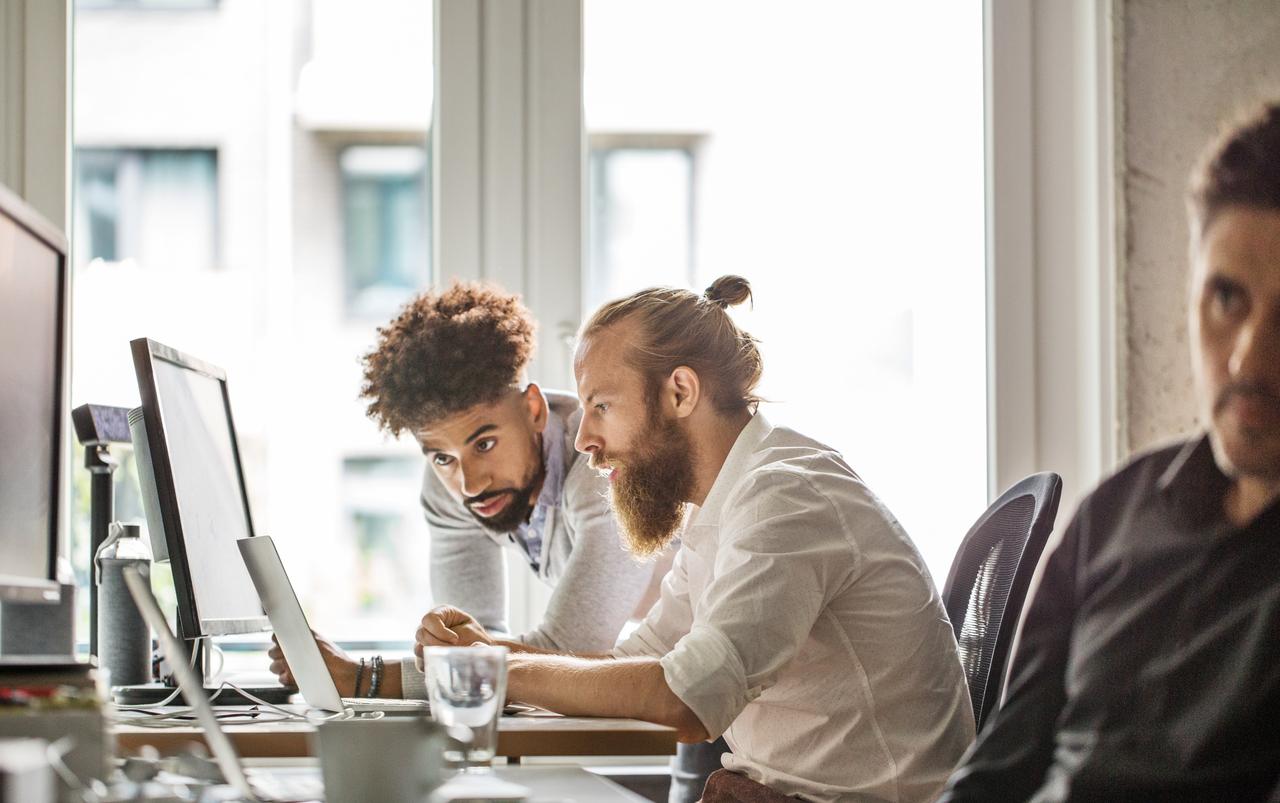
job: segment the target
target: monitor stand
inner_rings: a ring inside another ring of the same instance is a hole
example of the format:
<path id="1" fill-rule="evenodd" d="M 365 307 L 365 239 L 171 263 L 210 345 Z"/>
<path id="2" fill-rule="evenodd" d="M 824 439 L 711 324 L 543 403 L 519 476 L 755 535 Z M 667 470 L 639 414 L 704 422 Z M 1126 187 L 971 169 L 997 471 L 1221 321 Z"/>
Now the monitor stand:
<path id="1" fill-rule="evenodd" d="M 177 686 L 169 686 L 160 682 L 127 686 L 111 687 L 115 704 L 123 706 L 154 705 L 174 695 L 177 690 Z M 287 704 L 291 696 L 297 693 L 296 689 L 279 685 L 272 686 L 242 686 L 248 693 L 268 703 L 278 705 Z M 212 701 L 215 706 L 233 705 L 240 706 L 251 706 L 259 703 L 244 696 L 235 689 L 225 685 Z M 184 705 L 181 695 L 176 695 L 170 705 Z M 206 694 L 212 697 L 219 689 L 211 687 L 205 687 Z"/>

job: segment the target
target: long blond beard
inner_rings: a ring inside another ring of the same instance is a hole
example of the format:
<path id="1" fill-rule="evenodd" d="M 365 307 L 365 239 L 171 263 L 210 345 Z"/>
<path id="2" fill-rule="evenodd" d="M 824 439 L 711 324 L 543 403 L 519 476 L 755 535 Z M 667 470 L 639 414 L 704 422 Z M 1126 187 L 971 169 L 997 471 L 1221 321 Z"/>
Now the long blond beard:
<path id="1" fill-rule="evenodd" d="M 630 459 L 615 467 L 618 471 L 610 489 L 610 503 L 619 523 L 626 548 L 635 557 L 643 559 L 653 556 L 667 547 L 680 531 L 686 514 L 693 485 L 693 455 L 688 435 L 672 420 L 655 420 L 651 418 L 649 430 L 638 439 L 646 443 Z"/>

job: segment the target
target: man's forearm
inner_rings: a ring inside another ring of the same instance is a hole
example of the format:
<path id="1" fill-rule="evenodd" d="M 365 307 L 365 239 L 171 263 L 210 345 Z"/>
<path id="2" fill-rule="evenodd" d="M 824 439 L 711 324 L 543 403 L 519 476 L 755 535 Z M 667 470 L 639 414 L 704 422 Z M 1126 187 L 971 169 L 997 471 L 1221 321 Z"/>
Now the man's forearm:
<path id="1" fill-rule="evenodd" d="M 635 658 L 604 660 L 552 655 L 529 655 L 514 658 L 509 662 L 508 695 L 510 699 L 569 715 L 618 717 L 640 719 L 676 728 L 679 741 L 690 742 L 704 741 L 709 737 L 701 721 L 668 686 L 660 663 L 654 658 Z"/>
<path id="2" fill-rule="evenodd" d="M 539 647 L 514 640 L 494 638 L 493 643 L 498 646 L 506 647 L 511 653 L 520 653 L 532 655 L 565 655 L 564 651 L 558 651 Z M 596 660 L 606 660 L 611 657 L 606 653 L 572 653 L 574 657 L 584 658 Z"/>

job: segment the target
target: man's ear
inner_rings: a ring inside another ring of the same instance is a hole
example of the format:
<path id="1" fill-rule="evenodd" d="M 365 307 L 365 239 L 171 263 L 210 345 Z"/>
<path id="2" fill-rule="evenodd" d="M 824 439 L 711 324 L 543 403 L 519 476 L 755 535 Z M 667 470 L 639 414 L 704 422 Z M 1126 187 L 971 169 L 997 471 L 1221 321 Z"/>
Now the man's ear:
<path id="1" fill-rule="evenodd" d="M 675 415 L 679 418 L 687 417 L 692 414 L 700 399 L 701 390 L 699 377 L 694 370 L 686 366 L 679 366 L 673 370 L 666 383 L 667 395 Z"/>
<path id="2" fill-rule="evenodd" d="M 548 405 L 544 395 L 536 383 L 530 383 L 522 393 L 528 417 L 534 431 L 540 433 L 545 429 L 549 412 Z"/>

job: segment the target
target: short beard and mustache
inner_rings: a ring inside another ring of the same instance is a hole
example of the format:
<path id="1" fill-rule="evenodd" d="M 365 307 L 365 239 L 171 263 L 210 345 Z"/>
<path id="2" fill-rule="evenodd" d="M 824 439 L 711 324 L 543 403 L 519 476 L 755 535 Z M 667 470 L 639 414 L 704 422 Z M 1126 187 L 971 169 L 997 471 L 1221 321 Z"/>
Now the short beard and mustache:
<path id="1" fill-rule="evenodd" d="M 537 466 L 530 480 L 521 487 L 500 489 L 465 498 L 464 502 L 467 509 L 480 525 L 494 533 L 505 534 L 516 531 L 520 525 L 526 522 L 531 512 L 534 502 L 534 489 L 539 488 L 545 477 L 546 471 L 545 463 L 542 457 L 542 443 L 540 435 L 535 441 L 535 449 L 538 456 Z M 515 494 L 509 504 L 501 511 L 493 517 L 482 517 L 472 509 L 473 504 L 486 501 L 506 493 Z"/>
<path id="2" fill-rule="evenodd" d="M 638 558 L 648 558 L 664 550 L 677 535 L 684 518 L 687 500 L 692 496 L 694 481 L 692 446 L 689 436 L 673 419 L 662 419 L 653 404 L 646 430 L 638 439 L 639 443 L 625 461 L 611 465 L 619 469 L 611 485 L 610 499 L 628 551 Z"/>

